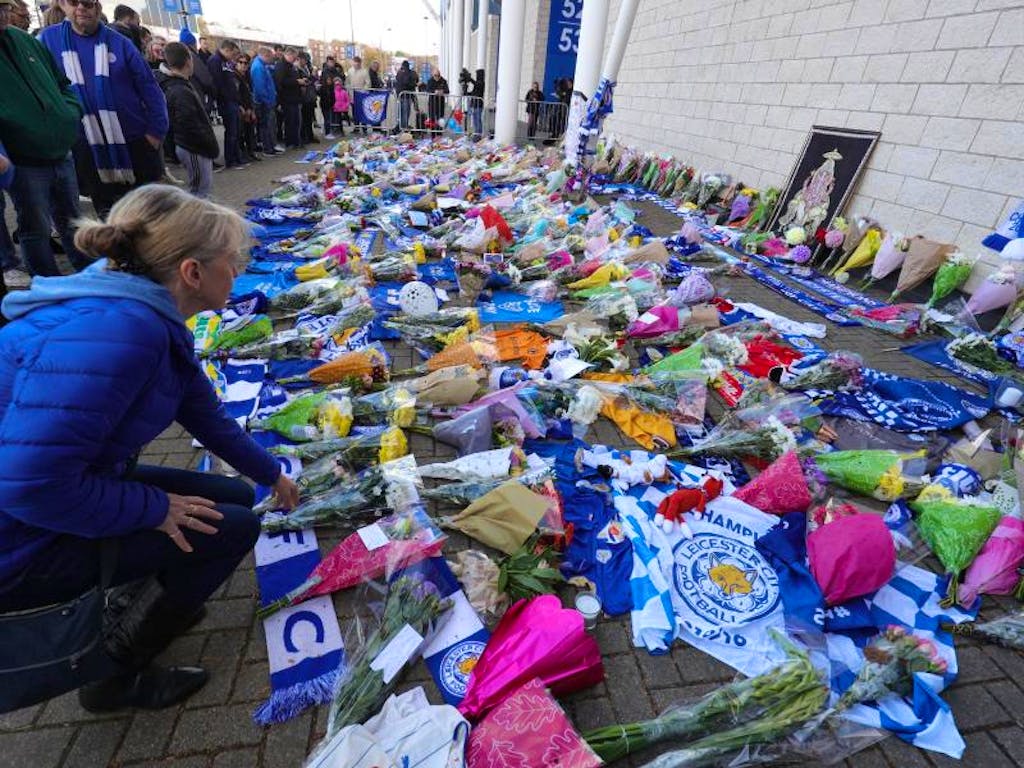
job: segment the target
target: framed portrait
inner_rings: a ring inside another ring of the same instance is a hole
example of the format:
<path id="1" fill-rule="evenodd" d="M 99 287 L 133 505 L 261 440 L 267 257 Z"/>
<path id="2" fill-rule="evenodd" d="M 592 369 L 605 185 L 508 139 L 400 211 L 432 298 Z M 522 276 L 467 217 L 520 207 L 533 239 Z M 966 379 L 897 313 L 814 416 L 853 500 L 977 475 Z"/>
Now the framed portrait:
<path id="1" fill-rule="evenodd" d="M 813 125 L 809 133 L 797 161 L 780 195 L 779 200 L 766 229 L 772 231 L 795 226 L 807 226 L 810 235 L 817 226 L 826 225 L 837 215 L 842 213 L 873 150 L 881 136 L 881 132 Z"/>

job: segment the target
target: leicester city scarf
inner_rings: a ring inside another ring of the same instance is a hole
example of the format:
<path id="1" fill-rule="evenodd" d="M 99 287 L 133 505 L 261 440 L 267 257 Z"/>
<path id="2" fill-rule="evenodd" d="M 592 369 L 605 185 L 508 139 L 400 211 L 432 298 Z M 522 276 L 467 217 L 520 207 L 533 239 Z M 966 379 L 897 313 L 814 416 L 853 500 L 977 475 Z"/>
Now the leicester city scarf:
<path id="1" fill-rule="evenodd" d="M 863 388 L 849 392 L 832 392 L 821 390 L 810 390 L 804 393 L 813 399 L 821 398 L 817 403 L 824 414 L 878 423 L 892 430 L 903 432 L 918 432 L 953 429 L 969 421 L 984 417 L 992 407 L 992 398 L 979 396 L 940 381 L 929 381 L 900 377 L 869 368 L 863 368 Z"/>
<path id="2" fill-rule="evenodd" d="M 93 74 L 94 99 L 85 87 L 85 74 L 77 52 L 71 39 L 71 24 L 65 20 L 61 29 L 61 60 L 64 71 L 83 110 L 82 124 L 100 180 L 105 183 L 134 184 L 135 180 L 131 159 L 116 109 L 109 73 L 109 44 L 112 39 L 112 32 L 104 25 L 99 25 L 94 52 Z"/>

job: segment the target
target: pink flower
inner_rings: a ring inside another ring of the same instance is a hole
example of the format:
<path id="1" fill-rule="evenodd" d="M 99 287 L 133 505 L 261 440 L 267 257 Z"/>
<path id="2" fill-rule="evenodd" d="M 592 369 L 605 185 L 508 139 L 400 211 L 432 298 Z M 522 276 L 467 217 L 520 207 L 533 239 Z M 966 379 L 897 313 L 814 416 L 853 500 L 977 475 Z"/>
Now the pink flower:
<path id="1" fill-rule="evenodd" d="M 680 234 L 687 243 L 694 244 L 700 243 L 703 239 L 699 229 L 695 225 L 690 222 L 685 222 L 680 231 Z"/>
<path id="2" fill-rule="evenodd" d="M 829 248 L 837 248 L 841 246 L 845 239 L 845 233 L 838 229 L 832 229 L 827 232 L 824 239 L 825 245 Z"/>

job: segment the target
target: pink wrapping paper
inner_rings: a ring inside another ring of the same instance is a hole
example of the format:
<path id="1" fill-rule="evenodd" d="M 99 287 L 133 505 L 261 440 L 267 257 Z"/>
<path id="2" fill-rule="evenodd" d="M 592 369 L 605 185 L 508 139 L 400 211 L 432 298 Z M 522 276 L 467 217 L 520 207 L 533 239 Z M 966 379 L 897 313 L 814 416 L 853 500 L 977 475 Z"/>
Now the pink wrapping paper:
<path id="1" fill-rule="evenodd" d="M 762 511 L 773 514 L 783 515 L 793 512 L 804 512 L 812 502 L 811 494 L 803 474 L 802 468 L 796 452 L 791 451 L 778 459 L 767 467 L 756 477 L 747 484 L 734 492 L 733 496 Z"/>
<path id="2" fill-rule="evenodd" d="M 1004 515 L 990 537 L 969 567 L 959 588 L 958 596 L 961 606 L 971 606 L 979 594 L 1007 595 L 1013 592 L 1020 578 L 1016 569 L 1024 562 L 1024 520 Z"/>
<path id="3" fill-rule="evenodd" d="M 499 704 L 470 734 L 466 754 L 468 768 L 595 768 L 603 763 L 575 730 L 560 707 L 539 679 L 534 679 L 524 685 Z"/>
<path id="4" fill-rule="evenodd" d="M 648 338 L 679 330 L 679 309 L 673 306 L 665 305 L 658 305 L 653 307 L 628 326 L 626 332 L 627 336 L 635 338 Z"/>
<path id="5" fill-rule="evenodd" d="M 1016 299 L 1018 289 L 1015 282 L 997 283 L 987 279 L 982 282 L 971 296 L 966 305 L 966 309 L 974 315 L 979 315 L 1006 306 Z"/>
<path id="6" fill-rule="evenodd" d="M 555 595 L 542 595 L 529 600 L 521 600 L 512 605 L 500 621 L 471 674 L 464 699 L 457 707 L 467 719 L 477 720 L 533 678 L 539 678 L 556 695 L 568 694 L 598 684 L 605 676 L 599 648 L 594 638 L 585 632 L 581 615 L 575 610 L 562 608 L 560 601 Z"/>
<path id="7" fill-rule="evenodd" d="M 891 534 L 880 516 L 867 513 L 836 519 L 820 527 L 807 537 L 807 546 L 810 569 L 823 593 L 828 606 L 837 605 L 856 597 L 872 594 L 887 583 L 893 576 L 895 564 L 895 549 Z"/>

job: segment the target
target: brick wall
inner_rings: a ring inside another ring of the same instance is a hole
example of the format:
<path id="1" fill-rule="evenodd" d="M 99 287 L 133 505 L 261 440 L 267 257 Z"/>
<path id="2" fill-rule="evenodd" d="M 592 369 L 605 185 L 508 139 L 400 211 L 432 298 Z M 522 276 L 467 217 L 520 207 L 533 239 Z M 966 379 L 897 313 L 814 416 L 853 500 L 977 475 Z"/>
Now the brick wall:
<path id="1" fill-rule="evenodd" d="M 630 145 L 672 155 L 706 170 L 726 171 L 752 185 L 782 185 L 812 124 L 879 130 L 883 133 L 846 213 L 873 216 L 888 228 L 957 243 L 968 253 L 995 257 L 978 243 L 1024 196 L 1024 2 L 1017 0 L 645 0 L 640 5 L 615 93 L 615 109 L 606 129 Z M 617 17 L 619 0 L 612 0 L 608 35 Z"/>

